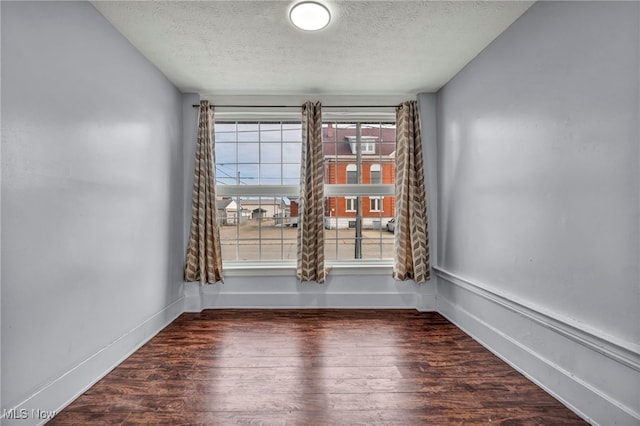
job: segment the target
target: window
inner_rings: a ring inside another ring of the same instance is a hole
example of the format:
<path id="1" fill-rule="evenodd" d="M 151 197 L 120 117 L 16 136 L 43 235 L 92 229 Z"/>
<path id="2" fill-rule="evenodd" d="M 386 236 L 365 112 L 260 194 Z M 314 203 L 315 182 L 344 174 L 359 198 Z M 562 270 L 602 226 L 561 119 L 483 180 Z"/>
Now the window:
<path id="1" fill-rule="evenodd" d="M 345 204 L 346 202 L 345 211 L 348 212 L 356 212 L 356 197 L 345 197 Z"/>
<path id="2" fill-rule="evenodd" d="M 346 168 L 346 175 L 347 173 L 346 182 L 348 184 L 357 184 L 358 182 L 357 170 L 358 171 L 357 165 L 353 164 L 348 164 Z"/>
<path id="3" fill-rule="evenodd" d="M 297 253 L 297 230 L 301 145 L 301 123 L 282 121 L 217 121 L 215 125 L 216 155 L 217 209 L 220 228 L 223 262 L 295 261 Z M 393 234 L 386 231 L 386 224 L 394 215 L 395 123 L 328 122 L 323 124 L 323 142 L 325 193 L 325 254 L 327 262 L 360 259 L 391 259 L 393 255 Z"/>
<path id="4" fill-rule="evenodd" d="M 381 169 L 381 165 L 379 164 L 372 164 L 370 167 L 370 183 L 373 184 L 381 184 L 382 182 Z"/>
<path id="5" fill-rule="evenodd" d="M 370 203 L 370 212 L 380 212 L 381 210 L 381 197 L 369 197 Z"/>
<path id="6" fill-rule="evenodd" d="M 352 154 L 356 154 L 359 146 L 362 154 L 375 154 L 375 141 L 376 137 L 366 136 L 361 136 L 359 144 L 358 141 L 357 136 L 346 136 L 347 141 L 348 140 Z"/>
<path id="7" fill-rule="evenodd" d="M 216 192 L 218 199 L 216 203 L 220 227 L 221 243 L 223 261 L 296 260 L 296 242 L 301 146 L 301 123 L 292 122 L 222 122 L 215 123 L 216 157 Z"/>
<path id="8" fill-rule="evenodd" d="M 356 259 L 393 259 L 393 234 L 386 231 L 386 223 L 394 217 L 395 147 L 395 123 L 345 122 L 326 122 L 323 126 L 323 145 L 325 176 L 325 258 L 329 261 L 344 261 Z"/>

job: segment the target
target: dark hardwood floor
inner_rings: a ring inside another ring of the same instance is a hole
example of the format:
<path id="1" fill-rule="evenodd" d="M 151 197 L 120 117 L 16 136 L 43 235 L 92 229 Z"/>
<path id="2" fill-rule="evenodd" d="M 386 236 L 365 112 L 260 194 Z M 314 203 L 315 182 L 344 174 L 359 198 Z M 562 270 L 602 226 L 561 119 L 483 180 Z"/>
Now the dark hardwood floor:
<path id="1" fill-rule="evenodd" d="M 404 310 L 211 310 L 198 314 L 184 314 L 54 418 L 49 425 L 134 424 L 201 425 L 227 424 L 280 425 L 430 424 L 435 425 L 475 424 L 528 425 L 574 425 L 586 423 L 553 398 L 492 354 L 438 314 Z"/>

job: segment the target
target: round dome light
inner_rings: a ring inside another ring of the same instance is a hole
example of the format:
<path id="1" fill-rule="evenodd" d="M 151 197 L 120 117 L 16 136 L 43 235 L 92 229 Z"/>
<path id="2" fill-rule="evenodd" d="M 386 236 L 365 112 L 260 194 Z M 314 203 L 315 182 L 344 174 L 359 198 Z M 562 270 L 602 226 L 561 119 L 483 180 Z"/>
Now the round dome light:
<path id="1" fill-rule="evenodd" d="M 329 24 L 331 17 L 329 10 L 323 5 L 319 3 L 310 1 L 305 1 L 295 5 L 291 10 L 289 16 L 292 23 L 299 28 L 306 31 L 316 31 L 324 28 Z"/>

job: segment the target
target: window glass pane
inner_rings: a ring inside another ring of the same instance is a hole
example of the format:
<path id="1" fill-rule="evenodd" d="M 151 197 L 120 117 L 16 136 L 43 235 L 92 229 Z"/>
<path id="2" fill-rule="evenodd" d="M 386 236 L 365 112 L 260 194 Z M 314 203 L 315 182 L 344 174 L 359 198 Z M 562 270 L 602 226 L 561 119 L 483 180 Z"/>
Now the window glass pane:
<path id="1" fill-rule="evenodd" d="M 260 166 L 260 184 L 277 185 L 282 184 L 281 168 L 281 164 L 268 164 L 262 163 Z"/>
<path id="2" fill-rule="evenodd" d="M 351 260 L 355 258 L 355 242 L 353 238 L 341 239 L 325 238 L 325 259 L 330 260 Z"/>
<path id="3" fill-rule="evenodd" d="M 278 164 L 282 162 L 281 150 L 282 146 L 281 143 L 260 143 L 260 163 L 276 163 Z"/>
<path id="4" fill-rule="evenodd" d="M 396 128 L 395 124 L 382 124 L 380 127 L 380 140 L 384 142 L 390 142 L 394 144 L 395 146 L 396 134 Z"/>
<path id="5" fill-rule="evenodd" d="M 222 256 L 223 260 L 237 260 L 237 251 L 238 247 L 237 240 L 237 226 L 240 221 L 245 220 L 238 208 L 238 199 L 233 197 L 216 200 L 216 205 L 218 221 L 220 225 L 220 233 Z"/>
<path id="6" fill-rule="evenodd" d="M 288 185 L 292 185 L 299 184 L 300 178 L 300 163 L 295 164 L 283 164 L 282 168 L 283 172 L 283 184 Z"/>
<path id="7" fill-rule="evenodd" d="M 393 234 L 385 231 L 387 230 L 376 230 L 368 229 L 363 232 L 362 247 L 363 259 L 386 259 L 393 258 Z"/>
<path id="8" fill-rule="evenodd" d="M 338 238 L 335 238 L 331 232 L 329 237 L 325 237 L 325 256 L 327 259 L 340 260 L 352 260 L 356 259 L 356 248 L 359 243 L 360 247 L 361 259 L 389 259 L 393 258 L 393 233 L 379 230 L 374 230 L 369 228 L 363 229 L 361 238 L 356 237 L 355 225 L 351 228 L 338 230 Z"/>
<path id="9" fill-rule="evenodd" d="M 246 260 L 250 261 L 288 259 L 296 259 L 297 217 L 298 210 L 296 202 L 283 197 L 233 197 L 217 201 L 218 218 L 220 225 L 220 231 L 223 260 Z"/>
<path id="10" fill-rule="evenodd" d="M 236 254 L 237 246 L 235 240 L 225 240 L 221 238 L 221 247 L 222 257 L 223 261 L 229 261 L 238 260 Z"/>
<path id="11" fill-rule="evenodd" d="M 301 142 L 301 133 L 302 131 L 300 123 L 282 123 L 282 140 L 285 142 Z"/>
<path id="12" fill-rule="evenodd" d="M 263 237 L 260 242 L 262 249 L 260 255 L 260 260 L 278 260 L 282 259 L 282 251 L 283 249 L 282 244 L 282 240 L 278 239 L 267 239 Z"/>
<path id="13" fill-rule="evenodd" d="M 222 163 L 216 163 L 216 183 L 225 185 L 232 184 L 236 184 L 237 180 L 237 164 L 233 163 L 232 164 Z"/>
<path id="14" fill-rule="evenodd" d="M 381 184 L 395 184 L 395 158 L 390 159 L 384 159 L 383 168 L 381 172 Z"/>
<path id="15" fill-rule="evenodd" d="M 326 197 L 325 206 L 325 253 L 326 259 L 343 260 L 351 260 L 356 259 L 356 247 L 359 247 L 361 259 L 393 259 L 393 232 L 387 231 L 387 224 L 393 217 L 393 207 L 394 197 L 388 196 L 382 197 L 372 196 L 370 197 L 361 197 L 361 212 L 357 211 L 357 197 Z M 373 212 L 369 207 L 370 203 L 384 210 Z M 359 222 L 362 234 L 357 236 L 356 229 Z"/>
<path id="16" fill-rule="evenodd" d="M 230 163 L 232 164 L 237 163 L 237 157 L 236 152 L 237 146 L 234 141 L 234 143 L 216 143 L 215 148 L 215 156 L 216 164 L 225 164 Z"/>
<path id="17" fill-rule="evenodd" d="M 237 140 L 242 142 L 246 142 L 250 141 L 257 142 L 259 139 L 259 127 L 258 123 L 238 123 L 237 128 L 238 135 L 237 136 Z"/>
<path id="18" fill-rule="evenodd" d="M 281 142 L 281 127 L 280 123 L 260 123 L 260 138 L 261 142 Z"/>
<path id="19" fill-rule="evenodd" d="M 236 179 L 236 183 L 242 185 L 257 185 L 259 176 L 259 164 L 238 164 L 237 168 L 238 167 Z"/>
<path id="20" fill-rule="evenodd" d="M 260 252 L 260 243 L 259 238 L 255 240 L 244 240 L 238 242 L 238 256 L 236 260 L 240 260 L 251 261 L 259 260 Z M 223 257 L 223 261 L 225 260 Z"/>
<path id="21" fill-rule="evenodd" d="M 360 183 L 364 184 L 375 183 L 393 184 L 395 171 L 395 125 L 384 123 L 326 123 L 323 127 L 323 149 L 325 168 L 325 183 L 330 184 Z M 372 183 L 369 171 L 372 164 L 377 164 L 379 173 L 374 173 Z M 345 170 L 345 164 L 355 164 L 357 168 Z M 356 170 L 362 170 L 359 182 L 356 178 L 357 173 L 351 173 Z M 358 145 L 360 148 L 360 164 L 356 164 L 358 159 L 357 152 Z M 358 143 L 358 126 L 360 130 L 360 143 Z"/>
<path id="22" fill-rule="evenodd" d="M 333 182 L 337 182 L 336 174 L 338 173 L 337 164 L 337 163 L 329 161 L 328 161 L 325 156 L 324 167 L 324 182 L 326 183 Z"/>
<path id="23" fill-rule="evenodd" d="M 218 174 L 216 178 L 216 184 L 221 185 L 232 185 L 236 184 L 236 180 L 235 178 L 227 177 L 223 175 Z"/>
<path id="24" fill-rule="evenodd" d="M 237 182 L 244 185 L 278 185 L 282 184 L 291 185 L 299 185 L 301 146 L 300 140 L 301 128 L 301 123 L 261 122 L 250 123 L 246 122 L 216 122 L 216 134 L 220 131 L 222 142 L 216 144 L 216 166 L 218 173 L 216 179 L 218 184 L 233 184 Z M 289 141 L 281 140 L 284 136 L 289 137 Z M 240 171 L 240 181 L 236 176 Z M 252 164 L 248 168 L 245 164 Z"/>
<path id="25" fill-rule="evenodd" d="M 295 144 L 291 143 L 292 144 L 284 144 L 282 153 L 283 157 L 283 162 L 288 163 L 296 163 L 300 164 L 301 160 L 301 144 L 299 143 Z"/>
<path id="26" fill-rule="evenodd" d="M 259 144 L 255 143 L 238 143 L 238 163 L 259 163 Z"/>
<path id="27" fill-rule="evenodd" d="M 222 142 L 236 142 L 236 123 L 221 123 L 215 122 L 215 143 Z"/>

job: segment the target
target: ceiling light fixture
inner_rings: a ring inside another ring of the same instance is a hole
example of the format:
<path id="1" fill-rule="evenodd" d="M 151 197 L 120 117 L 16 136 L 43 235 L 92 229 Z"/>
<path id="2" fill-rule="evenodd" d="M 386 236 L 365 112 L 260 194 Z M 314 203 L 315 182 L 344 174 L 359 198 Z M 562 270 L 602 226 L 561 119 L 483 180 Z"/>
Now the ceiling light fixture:
<path id="1" fill-rule="evenodd" d="M 316 31 L 325 28 L 329 23 L 331 19 L 331 14 L 327 7 L 319 3 L 311 1 L 303 1 L 293 6 L 289 14 L 289 18 L 294 25 L 299 28 L 306 31 Z"/>

